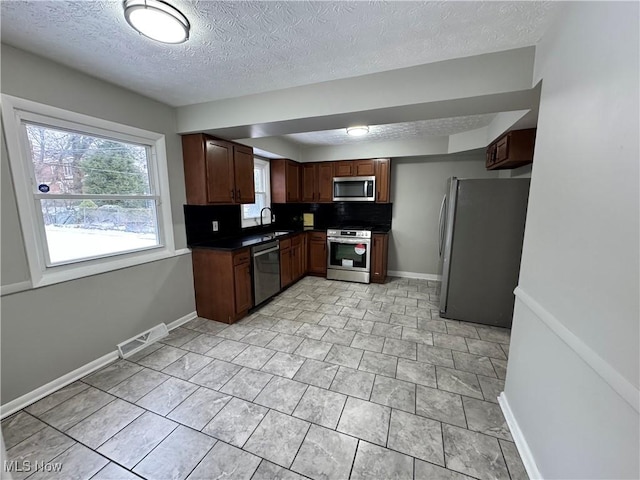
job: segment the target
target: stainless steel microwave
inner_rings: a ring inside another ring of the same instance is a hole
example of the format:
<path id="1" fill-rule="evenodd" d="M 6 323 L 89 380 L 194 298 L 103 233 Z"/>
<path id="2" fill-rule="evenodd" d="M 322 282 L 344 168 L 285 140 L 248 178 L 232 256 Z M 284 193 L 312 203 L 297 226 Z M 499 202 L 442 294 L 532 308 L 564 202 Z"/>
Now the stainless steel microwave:
<path id="1" fill-rule="evenodd" d="M 361 176 L 359 177 L 333 177 L 333 201 L 375 201 L 375 176 Z"/>

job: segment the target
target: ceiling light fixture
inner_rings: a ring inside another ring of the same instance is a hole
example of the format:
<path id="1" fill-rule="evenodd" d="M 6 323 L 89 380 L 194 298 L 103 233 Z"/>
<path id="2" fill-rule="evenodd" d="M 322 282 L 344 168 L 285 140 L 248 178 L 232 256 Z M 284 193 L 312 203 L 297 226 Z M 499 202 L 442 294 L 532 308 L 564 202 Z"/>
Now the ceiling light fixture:
<path id="1" fill-rule="evenodd" d="M 190 24 L 187 18 L 178 10 L 164 1 L 158 0 L 125 0 L 123 4 L 125 18 L 129 25 L 141 34 L 147 37 L 160 42 L 172 44 L 184 43 L 189 37 Z"/>
<path id="2" fill-rule="evenodd" d="M 351 136 L 361 136 L 366 135 L 369 131 L 369 127 L 367 126 L 352 126 L 354 127 L 350 127 L 346 128 L 347 134 Z"/>

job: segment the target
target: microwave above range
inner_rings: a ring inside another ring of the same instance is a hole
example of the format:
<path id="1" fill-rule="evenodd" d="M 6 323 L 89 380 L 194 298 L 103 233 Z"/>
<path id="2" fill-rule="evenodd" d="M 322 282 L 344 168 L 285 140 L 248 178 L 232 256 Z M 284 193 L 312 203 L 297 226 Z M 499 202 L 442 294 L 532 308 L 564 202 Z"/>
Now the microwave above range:
<path id="1" fill-rule="evenodd" d="M 359 177 L 333 177 L 333 201 L 375 201 L 375 176 L 363 176 Z"/>

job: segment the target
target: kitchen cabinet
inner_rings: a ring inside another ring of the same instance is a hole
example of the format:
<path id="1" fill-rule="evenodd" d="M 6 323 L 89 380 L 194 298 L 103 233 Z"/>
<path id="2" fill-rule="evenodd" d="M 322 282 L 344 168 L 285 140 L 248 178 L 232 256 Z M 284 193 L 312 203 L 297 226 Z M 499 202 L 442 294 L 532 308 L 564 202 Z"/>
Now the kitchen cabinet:
<path id="1" fill-rule="evenodd" d="M 334 163 L 334 177 L 343 177 L 354 176 L 354 166 L 352 161 L 339 161 Z"/>
<path id="2" fill-rule="evenodd" d="M 194 205 L 221 204 L 250 204 L 255 202 L 253 148 L 221 140 L 202 134 L 191 134 L 182 136 L 184 170 L 187 204 Z"/>
<path id="3" fill-rule="evenodd" d="M 303 247 L 306 243 L 303 240 L 304 234 L 298 234 L 280 241 L 280 254 L 281 288 L 285 288 L 292 283 L 300 279 L 305 274 L 304 265 L 304 252 Z"/>
<path id="4" fill-rule="evenodd" d="M 301 201 L 309 203 L 331 202 L 333 197 L 333 188 L 334 166 L 333 162 L 318 162 L 316 163 L 308 163 L 302 165 L 302 188 Z"/>
<path id="5" fill-rule="evenodd" d="M 301 201 L 301 169 L 300 164 L 287 159 L 274 159 L 270 161 L 271 187 L 271 199 L 272 203 L 293 203 Z"/>
<path id="6" fill-rule="evenodd" d="M 512 169 L 532 163 L 533 159 L 536 131 L 535 127 L 531 129 L 514 130 L 507 133 L 495 141 L 487 147 L 486 158 L 486 168 L 489 170 Z"/>
<path id="7" fill-rule="evenodd" d="M 352 160 L 335 162 L 335 177 L 361 176 L 371 176 L 375 175 L 375 165 L 374 160 L 368 159 L 363 160 Z"/>
<path id="8" fill-rule="evenodd" d="M 327 266 L 327 237 L 325 232 L 308 232 L 308 261 L 307 272 L 312 275 L 321 276 L 326 276 Z"/>
<path id="9" fill-rule="evenodd" d="M 353 166 L 354 176 L 371 176 L 375 175 L 375 161 L 370 159 L 366 160 L 353 160 Z"/>
<path id="10" fill-rule="evenodd" d="M 380 158 L 374 160 L 375 164 L 376 190 L 376 203 L 390 203 L 390 178 L 391 162 L 389 158 Z"/>
<path id="11" fill-rule="evenodd" d="M 388 234 L 384 233 L 375 233 L 372 235 L 373 243 L 371 254 L 371 283 L 384 283 L 387 275 L 388 251 Z"/>
<path id="12" fill-rule="evenodd" d="M 252 300 L 252 287 L 250 263 L 250 252 L 248 248 L 232 252 L 197 248 L 192 250 L 192 260 L 197 314 L 201 317 L 226 323 L 232 323 L 244 316 L 253 305 Z"/>

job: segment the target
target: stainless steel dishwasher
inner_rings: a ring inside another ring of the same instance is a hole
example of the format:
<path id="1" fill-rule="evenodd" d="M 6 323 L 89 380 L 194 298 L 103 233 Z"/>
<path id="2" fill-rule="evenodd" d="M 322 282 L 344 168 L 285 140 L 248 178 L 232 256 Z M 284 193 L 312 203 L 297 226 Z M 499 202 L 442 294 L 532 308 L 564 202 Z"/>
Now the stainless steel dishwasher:
<path id="1" fill-rule="evenodd" d="M 254 305 L 257 306 L 280 291 L 280 253 L 279 240 L 261 244 L 252 248 L 251 251 L 253 262 L 253 277 Z"/>

